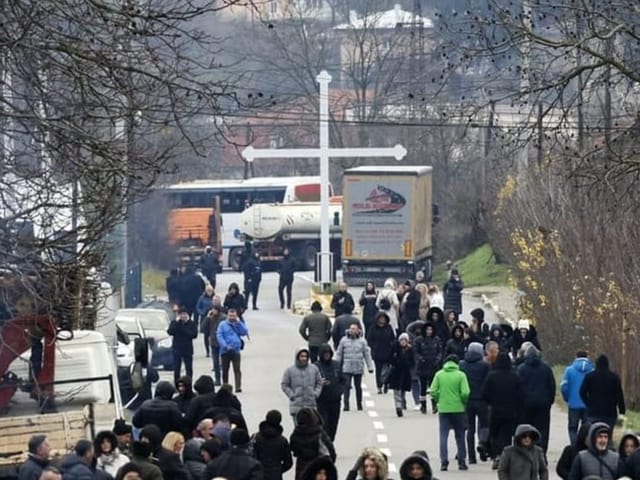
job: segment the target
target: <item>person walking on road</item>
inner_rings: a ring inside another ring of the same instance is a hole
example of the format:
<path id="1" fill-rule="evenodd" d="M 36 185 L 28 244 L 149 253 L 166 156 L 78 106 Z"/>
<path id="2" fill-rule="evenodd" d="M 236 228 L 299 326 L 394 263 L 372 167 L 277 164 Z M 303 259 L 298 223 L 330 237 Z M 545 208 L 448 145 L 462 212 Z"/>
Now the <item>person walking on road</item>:
<path id="1" fill-rule="evenodd" d="M 184 363 L 187 377 L 193 378 L 193 341 L 198 335 L 198 328 L 196 322 L 190 319 L 187 309 L 181 308 L 178 313 L 178 317 L 170 323 L 167 333 L 173 337 L 172 345 L 173 355 L 174 383 L 177 383 L 181 375 L 181 371 L 182 363 Z"/>
<path id="2" fill-rule="evenodd" d="M 322 313 L 322 306 L 318 301 L 314 301 L 311 306 L 311 313 L 305 316 L 302 321 L 299 328 L 299 332 L 303 339 L 308 342 L 309 352 L 311 362 L 316 362 L 318 358 L 318 354 L 319 346 L 329 341 L 331 337 L 332 325 L 329 317 Z"/>
<path id="3" fill-rule="evenodd" d="M 263 480 L 264 476 L 264 472 L 263 465 L 249 453 L 250 439 L 247 431 L 241 428 L 236 428 L 231 433 L 230 440 L 231 448 L 221 453 L 221 455 L 211 461 L 206 467 L 202 479 L 224 478 L 231 480 Z"/>
<path id="4" fill-rule="evenodd" d="M 420 410 L 423 414 L 427 414 L 427 391 L 437 371 L 439 370 L 443 356 L 442 344 L 436 332 L 433 322 L 427 321 L 419 331 L 420 334 L 414 339 L 414 350 L 416 369 L 420 384 Z M 432 399 L 432 412 L 437 414 L 437 403 Z"/>
<path id="5" fill-rule="evenodd" d="M 468 470 L 466 460 L 467 456 L 465 440 L 465 426 L 466 422 L 465 411 L 470 392 L 467 376 L 460 370 L 457 355 L 446 356 L 442 369 L 435 374 L 430 390 L 432 397 L 438 405 L 439 423 L 439 435 L 441 470 L 446 471 L 449 465 L 448 456 L 448 442 L 449 430 L 453 429 L 457 448 L 457 453 L 456 457 L 459 470 Z"/>
<path id="6" fill-rule="evenodd" d="M 451 274 L 448 279 L 443 288 L 445 303 L 444 310 L 454 310 L 459 316 L 462 312 L 462 291 L 464 287 L 464 284 L 459 274 L 458 270 L 455 268 L 451 270 Z"/>
<path id="7" fill-rule="evenodd" d="M 395 332 L 390 324 L 390 319 L 388 313 L 384 311 L 380 311 L 376 316 L 374 326 L 367 332 L 366 339 L 371 351 L 372 358 L 374 362 L 375 368 L 376 385 L 378 394 L 386 393 L 388 387 L 386 383 L 388 379 L 383 373 L 388 373 L 390 368 L 390 363 L 396 338 Z"/>
<path id="8" fill-rule="evenodd" d="M 283 257 L 280 262 L 278 270 L 279 274 L 278 292 L 280 303 L 280 308 L 284 310 L 285 304 L 285 290 L 286 292 L 286 308 L 291 310 L 292 298 L 292 287 L 294 279 L 294 275 L 296 268 L 296 263 L 295 259 L 291 257 L 289 249 L 285 248 L 283 251 Z"/>
<path id="9" fill-rule="evenodd" d="M 396 414 L 399 418 L 403 416 L 403 412 L 406 408 L 406 402 L 405 393 L 411 390 L 412 378 L 412 372 L 415 364 L 414 355 L 414 351 L 410 342 L 409 334 L 403 332 L 395 343 L 391 360 L 391 370 L 388 381 L 389 386 L 393 391 Z"/>
<path id="10" fill-rule="evenodd" d="M 300 480 L 306 468 L 311 462 L 320 457 L 329 456 L 334 463 L 336 458 L 336 453 L 332 442 L 322 427 L 320 418 L 314 409 L 305 407 L 298 411 L 296 421 L 296 425 L 290 437 L 289 441 L 293 455 L 296 457 L 295 476 L 295 480 Z"/>
<path id="11" fill-rule="evenodd" d="M 401 480 L 438 480 L 433 477 L 432 470 L 427 453 L 425 451 L 419 450 L 420 451 L 415 451 L 402 462 L 399 472 Z"/>
<path id="12" fill-rule="evenodd" d="M 570 441 L 573 445 L 576 440 L 579 426 L 586 421 L 586 407 L 580 395 L 580 389 L 587 374 L 594 370 L 592 362 L 588 358 L 587 352 L 583 350 L 579 350 L 576 354 L 576 358 L 570 366 L 565 369 L 560 387 L 562 396 L 568 407 L 568 432 Z"/>
<path id="13" fill-rule="evenodd" d="M 209 340 L 210 334 L 210 323 L 208 320 L 207 316 L 213 305 L 214 289 L 211 285 L 207 285 L 203 293 L 197 302 L 196 309 L 198 315 L 200 332 L 203 333 L 206 357 L 210 357 L 210 344 Z"/>
<path id="14" fill-rule="evenodd" d="M 301 348 L 296 351 L 294 359 L 294 364 L 285 370 L 281 382 L 281 388 L 283 392 L 289 400 L 289 410 L 295 424 L 297 413 L 303 408 L 307 407 L 312 408 L 316 408 L 316 402 L 323 388 L 323 381 L 319 371 L 316 365 L 310 363 L 309 358 L 309 350 L 305 348 Z"/>
<path id="15" fill-rule="evenodd" d="M 339 282 L 339 290 L 333 294 L 331 304 L 331 308 L 334 310 L 334 314 L 336 318 L 345 313 L 351 314 L 355 306 L 354 300 L 352 296 L 348 291 L 347 283 L 343 282 Z M 351 307 L 347 311 L 347 307 Z"/>
<path id="16" fill-rule="evenodd" d="M 596 359 L 595 370 L 586 375 L 580 388 L 579 393 L 587 409 L 587 421 L 593 424 L 597 422 L 603 422 L 609 425 L 610 430 L 609 434 L 611 439 L 618 415 L 624 415 L 626 412 L 625 402 L 620 377 L 609 369 L 609 361 L 607 356 L 603 354 Z"/>
<path id="17" fill-rule="evenodd" d="M 200 268 L 214 290 L 216 286 L 216 276 L 220 269 L 220 265 L 218 253 L 210 246 L 208 244 L 205 248 L 204 253 L 200 259 Z"/>
<path id="18" fill-rule="evenodd" d="M 558 476 L 564 480 L 568 480 L 572 465 L 574 460 L 580 452 L 587 449 L 588 447 L 586 442 L 591 424 L 585 421 L 578 430 L 575 442 L 565 446 L 559 459 L 556 465 L 556 472 Z"/>
<path id="19" fill-rule="evenodd" d="M 262 267 L 259 253 L 255 252 L 252 257 L 247 260 L 243 268 L 244 278 L 244 292 L 247 310 L 249 306 L 249 300 L 252 299 L 252 310 L 258 310 L 257 303 L 259 288 L 262 278 Z"/>
<path id="20" fill-rule="evenodd" d="M 283 480 L 283 474 L 291 469 L 293 465 L 291 450 L 288 440 L 282 435 L 283 429 L 281 425 L 282 417 L 281 413 L 277 410 L 272 410 L 266 413 L 265 419 L 259 425 L 259 431 L 253 437 L 253 456 L 262 463 L 264 470 L 264 480 Z"/>
<path id="21" fill-rule="evenodd" d="M 483 360 L 483 347 L 481 343 L 472 342 L 469 346 L 464 358 L 460 365 L 460 369 L 464 372 L 467 377 L 469 383 L 470 391 L 469 399 L 466 406 L 467 426 L 467 447 L 470 464 L 477 464 L 476 454 L 475 439 L 476 431 L 478 435 L 478 451 L 482 461 L 486 461 L 488 456 L 489 418 L 488 406 L 486 402 L 482 397 L 482 388 L 490 370 L 489 364 Z"/>
<path id="22" fill-rule="evenodd" d="M 372 328 L 375 322 L 375 317 L 378 310 L 376 305 L 378 297 L 378 293 L 373 282 L 369 281 L 366 285 L 364 290 L 363 290 L 359 300 L 359 304 L 362 308 L 362 324 L 363 322 L 365 336 L 369 329 Z"/>
<path id="23" fill-rule="evenodd" d="M 177 405 L 172 399 L 175 392 L 175 388 L 170 382 L 164 381 L 160 381 L 157 385 L 154 394 L 154 398 L 143 402 L 132 418 L 132 423 L 135 428 L 142 428 L 151 424 L 155 425 L 160 431 L 162 436 L 171 431 L 181 431 L 183 424 L 183 417 Z"/>
<path id="24" fill-rule="evenodd" d="M 364 449 L 347 475 L 346 480 L 389 480 L 388 475 L 389 468 L 387 458 L 381 450 L 373 447 L 369 447 Z"/>
<path id="25" fill-rule="evenodd" d="M 499 464 L 500 456 L 504 448 L 510 444 L 517 425 L 523 399 L 521 379 L 513 369 L 509 355 L 505 353 L 500 353 L 492 370 L 487 377 L 482 390 L 482 397 L 488 404 L 490 413 L 489 418 L 489 433 L 490 453 L 493 460 L 492 469 L 497 471 Z"/>
<path id="26" fill-rule="evenodd" d="M 245 324 L 239 320 L 238 313 L 235 308 L 229 308 L 227 312 L 227 319 L 220 322 L 217 331 L 217 340 L 220 350 L 222 374 L 222 382 L 227 385 L 229 378 L 229 368 L 231 364 L 233 368 L 235 387 L 235 393 L 241 393 L 241 351 L 244 347 L 243 336 L 248 336 L 249 332 Z"/>
<path id="27" fill-rule="evenodd" d="M 540 352 L 533 344 L 526 352 L 524 361 L 518 368 L 518 374 L 521 380 L 524 398 L 522 421 L 534 426 L 540 435 L 540 445 L 546 454 L 548 448 L 550 425 L 551 408 L 555 400 L 556 390 L 555 378 L 552 369 L 541 358 Z"/>
<path id="28" fill-rule="evenodd" d="M 361 383 L 364 372 L 365 364 L 369 372 L 373 373 L 374 366 L 372 361 L 370 349 L 366 341 L 362 337 L 360 325 L 354 323 L 350 327 L 346 336 L 341 339 L 336 352 L 336 361 L 342 365 L 342 371 L 345 378 L 344 403 L 344 411 L 350 411 L 349 399 L 352 380 L 354 385 L 356 393 L 356 402 L 358 410 L 363 410 L 362 401 L 362 388 Z"/>
<path id="29" fill-rule="evenodd" d="M 165 284 L 166 291 L 168 296 L 168 300 L 172 307 L 181 305 L 181 282 L 179 274 L 179 270 L 177 269 L 171 269 L 168 277 L 166 277 Z"/>
<path id="30" fill-rule="evenodd" d="M 514 437 L 513 445 L 506 447 L 502 453 L 498 473 L 498 480 L 548 480 L 549 476 L 548 471 L 548 467 L 545 454 L 542 448 L 537 445 L 541 438 L 540 434 L 534 426 L 527 424 L 522 424 L 517 426 Z"/>
<path id="31" fill-rule="evenodd" d="M 618 480 L 620 467 L 618 453 L 609 449 L 610 439 L 610 428 L 605 422 L 596 422 L 590 427 L 587 439 L 588 448 L 580 452 L 573 462 L 569 475 L 569 480 L 584 480 L 595 478 L 602 480 Z"/>
<path id="32" fill-rule="evenodd" d="M 346 305 L 343 309 L 343 313 L 335 318 L 332 330 L 332 338 L 335 350 L 337 349 L 341 339 L 346 335 L 348 330 L 352 324 L 357 324 L 362 332 L 362 325 L 359 318 L 352 314 L 353 305 Z"/>
<path id="33" fill-rule="evenodd" d="M 209 328 L 209 338 L 212 362 L 212 369 L 214 373 L 215 385 L 220 387 L 221 383 L 221 368 L 220 347 L 217 338 L 217 332 L 219 324 L 226 319 L 226 317 L 223 312 L 223 306 L 214 304 L 212 308 L 209 312 L 206 318 L 210 325 Z"/>
<path id="34" fill-rule="evenodd" d="M 399 300 L 396 291 L 397 286 L 395 281 L 392 277 L 385 280 L 383 289 L 379 293 L 376 303 L 376 307 L 387 314 L 389 318 L 391 327 L 393 328 L 394 333 L 397 332 L 398 328 Z"/>
<path id="35" fill-rule="evenodd" d="M 225 297 L 223 305 L 227 310 L 233 309 L 237 312 L 237 316 L 242 320 L 245 311 L 247 306 L 244 296 L 240 293 L 238 284 L 236 282 L 232 282 L 228 288 L 228 292 Z"/>
<path id="36" fill-rule="evenodd" d="M 320 395 L 317 400 L 317 409 L 323 421 L 324 429 L 333 442 L 337 432 L 340 414 L 340 405 L 342 394 L 344 390 L 344 381 L 339 363 L 333 359 L 333 351 L 328 343 L 319 346 L 319 359 L 315 364 L 319 371 L 322 378 L 322 390 Z"/>

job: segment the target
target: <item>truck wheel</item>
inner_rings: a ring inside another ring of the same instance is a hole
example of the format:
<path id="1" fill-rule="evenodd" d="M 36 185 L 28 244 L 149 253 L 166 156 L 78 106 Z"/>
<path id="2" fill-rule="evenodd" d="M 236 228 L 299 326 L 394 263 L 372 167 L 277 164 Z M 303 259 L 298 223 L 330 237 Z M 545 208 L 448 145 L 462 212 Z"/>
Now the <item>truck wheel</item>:
<path id="1" fill-rule="evenodd" d="M 303 271 L 315 271 L 316 267 L 318 248 L 313 244 L 309 243 L 304 246 L 302 250 L 301 257 L 301 263 Z"/>
<path id="2" fill-rule="evenodd" d="M 232 248 L 229 254 L 229 265 L 231 269 L 237 272 L 240 272 L 242 267 L 242 260 L 244 249 L 242 248 Z"/>

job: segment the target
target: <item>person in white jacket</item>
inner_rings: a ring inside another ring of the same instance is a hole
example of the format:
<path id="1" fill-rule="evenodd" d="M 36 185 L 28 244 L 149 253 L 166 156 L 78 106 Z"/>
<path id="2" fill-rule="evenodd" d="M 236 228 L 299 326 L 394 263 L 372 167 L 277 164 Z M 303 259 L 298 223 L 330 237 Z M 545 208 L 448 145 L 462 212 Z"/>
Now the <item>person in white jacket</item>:
<path id="1" fill-rule="evenodd" d="M 437 307 L 444 310 L 444 297 L 438 286 L 434 284 L 430 284 L 428 288 L 429 306 L 432 307 Z"/>
<path id="2" fill-rule="evenodd" d="M 396 333 L 398 331 L 398 325 L 399 301 L 396 292 L 397 285 L 395 280 L 392 278 L 387 278 L 384 283 L 384 287 L 380 292 L 376 301 L 376 307 L 380 310 L 385 312 L 389 316 L 390 324 Z"/>
<path id="3" fill-rule="evenodd" d="M 94 448 L 96 459 L 96 469 L 102 470 L 115 478 L 119 469 L 124 465 L 129 462 L 129 458 L 124 454 L 119 451 L 117 439 L 116 435 L 110 431 L 101 431 L 96 436 L 94 442 Z"/>

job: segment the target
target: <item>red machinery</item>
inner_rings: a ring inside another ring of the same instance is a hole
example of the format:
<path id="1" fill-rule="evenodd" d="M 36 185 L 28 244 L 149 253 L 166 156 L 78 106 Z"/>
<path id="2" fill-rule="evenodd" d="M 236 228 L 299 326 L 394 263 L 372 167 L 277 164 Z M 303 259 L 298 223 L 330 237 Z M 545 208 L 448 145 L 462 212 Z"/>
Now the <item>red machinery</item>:
<path id="1" fill-rule="evenodd" d="M 10 364 L 19 356 L 31 348 L 34 343 L 40 341 L 44 342 L 41 367 L 35 370 L 39 370 L 35 379 L 32 394 L 41 399 L 49 399 L 53 397 L 55 362 L 55 345 L 57 329 L 53 318 L 48 315 L 19 315 L 0 325 L 0 411 L 7 408 L 19 385 L 17 381 L 8 370 Z"/>

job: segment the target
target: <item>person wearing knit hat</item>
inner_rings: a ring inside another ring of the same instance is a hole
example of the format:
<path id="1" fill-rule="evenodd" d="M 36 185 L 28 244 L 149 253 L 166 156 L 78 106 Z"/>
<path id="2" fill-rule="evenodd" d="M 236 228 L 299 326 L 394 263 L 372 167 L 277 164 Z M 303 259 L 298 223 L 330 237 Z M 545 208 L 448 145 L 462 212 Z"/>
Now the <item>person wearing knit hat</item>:
<path id="1" fill-rule="evenodd" d="M 251 455 L 248 450 L 250 442 L 250 438 L 246 430 L 239 428 L 235 428 L 231 434 L 231 442 L 232 448 L 225 451 L 208 463 L 202 478 L 211 479 L 217 477 L 236 480 L 251 480 L 257 478 L 264 478 L 264 471 L 262 463 Z"/>
<path id="2" fill-rule="evenodd" d="M 329 317 L 322 312 L 322 306 L 318 301 L 314 301 L 311 307 L 311 313 L 307 315 L 303 318 L 299 328 L 299 332 L 302 337 L 308 344 L 310 359 L 312 363 L 317 361 L 319 347 L 324 343 L 328 342 L 331 337 L 332 328 L 332 324 Z"/>
<path id="3" fill-rule="evenodd" d="M 406 332 L 399 335 L 398 339 L 395 343 L 390 363 L 392 367 L 388 380 L 388 385 L 393 391 L 395 409 L 397 417 L 403 417 L 403 412 L 406 408 L 406 402 L 405 393 L 411 390 L 412 378 L 412 372 L 415 365 L 415 359 L 413 347 L 410 343 L 410 337 Z"/>
<path id="4" fill-rule="evenodd" d="M 490 366 L 484 359 L 484 349 L 482 343 L 471 342 L 463 360 L 460 364 L 460 370 L 466 374 L 469 384 L 470 390 L 469 399 L 467 403 L 465 411 L 467 419 L 467 435 L 466 435 L 468 455 L 470 464 L 477 464 L 476 454 L 475 439 L 476 431 L 478 435 L 478 452 L 482 461 L 486 461 L 488 457 L 489 415 L 488 404 L 482 399 L 482 388 L 490 370 Z"/>
<path id="5" fill-rule="evenodd" d="M 282 434 L 283 430 L 281 425 L 282 417 L 281 413 L 277 410 L 271 410 L 265 415 L 265 420 L 260 423 L 258 432 L 253 435 L 253 447 L 252 452 L 255 458 L 261 462 L 264 468 L 264 480 L 282 480 L 283 474 L 292 468 L 293 463 L 290 446 L 287 440 Z"/>

